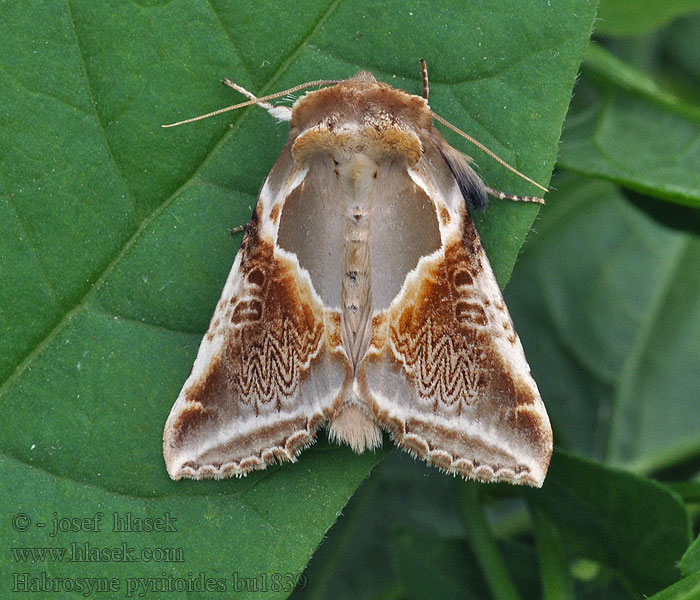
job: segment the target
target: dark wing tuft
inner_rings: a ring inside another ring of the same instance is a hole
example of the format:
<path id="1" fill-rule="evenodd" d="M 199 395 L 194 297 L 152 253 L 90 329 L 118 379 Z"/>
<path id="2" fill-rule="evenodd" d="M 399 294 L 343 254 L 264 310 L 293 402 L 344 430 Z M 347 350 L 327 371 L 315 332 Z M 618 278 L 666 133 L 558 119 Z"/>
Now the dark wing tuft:
<path id="1" fill-rule="evenodd" d="M 464 198 L 471 207 L 482 211 L 488 205 L 488 197 L 486 187 L 480 178 L 469 165 L 470 158 L 443 142 L 440 146 L 440 151 L 456 180 L 460 190 Z"/>

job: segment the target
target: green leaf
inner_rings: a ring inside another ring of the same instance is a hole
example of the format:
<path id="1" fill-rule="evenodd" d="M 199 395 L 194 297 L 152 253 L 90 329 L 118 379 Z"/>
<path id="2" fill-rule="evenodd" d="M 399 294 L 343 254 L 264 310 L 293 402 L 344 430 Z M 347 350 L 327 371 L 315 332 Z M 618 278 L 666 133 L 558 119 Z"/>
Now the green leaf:
<path id="1" fill-rule="evenodd" d="M 371 69 L 381 79 L 415 92 L 420 90 L 418 58 L 424 54 L 431 68 L 433 108 L 484 142 L 518 168 L 546 184 L 551 171 L 575 73 L 588 38 L 595 9 L 594 0 L 570 0 L 555 7 L 539 2 L 504 1 L 496 12 L 486 0 L 409 8 L 403 3 L 315 1 L 292 13 L 275 2 L 92 2 L 88 0 L 20 2 L 2 1 L 0 95 L 2 102 L 0 204 L 0 368 L 0 402 L 7 420 L 1 446 L 5 461 L 2 498 L 5 512 L 21 505 L 33 519 L 49 518 L 53 512 L 79 517 L 116 508 L 144 515 L 170 510 L 184 528 L 175 543 L 186 552 L 184 565 L 102 563 L 100 573 L 121 579 L 189 571 L 230 579 L 233 570 L 246 577 L 299 571 L 360 481 L 382 455 L 354 456 L 344 449 L 319 445 L 303 454 L 300 463 L 225 482 L 170 482 L 161 457 L 161 430 L 171 405 L 185 379 L 239 243 L 230 239 L 228 228 L 248 220 L 259 188 L 286 138 L 286 129 L 255 108 L 168 131 L 159 125 L 233 103 L 239 99 L 217 82 L 225 75 L 260 94 L 319 77 L 346 77 L 359 68 Z M 479 222 L 497 274 L 504 283 L 538 208 L 495 201 Z M 530 187 L 473 151 L 489 184 L 513 192 L 531 192 Z M 32 530 L 32 538 L 17 536 L 16 543 L 53 544 L 43 531 Z M 55 575 L 81 574 L 76 565 L 50 566 Z M 96 545 L 108 545 L 114 538 L 106 533 L 88 538 Z M 16 566 L 4 555 L 3 578 Z"/>
<path id="2" fill-rule="evenodd" d="M 547 478 L 541 491 L 528 491 L 530 502 L 545 513 L 556 526 L 571 551 L 620 571 L 636 594 L 651 594 L 672 583 L 678 578 L 677 563 L 689 541 L 689 521 L 684 507 L 677 497 L 663 486 L 651 480 L 590 462 L 558 450 L 554 455 Z"/>
<path id="3" fill-rule="evenodd" d="M 685 578 L 669 587 L 650 597 L 648 600 L 698 600 L 700 597 L 700 573 L 697 573 Z"/>
<path id="4" fill-rule="evenodd" d="M 646 194 L 695 207 L 700 207 L 700 173 L 696 167 L 700 162 L 700 147 L 695 141 L 700 134 L 700 108 L 689 105 L 662 89 L 655 81 L 624 63 L 597 45 L 591 45 L 588 52 L 584 79 L 578 87 L 564 128 L 559 165 L 581 174 L 608 179 L 620 185 Z"/>
<path id="5" fill-rule="evenodd" d="M 505 296 L 555 430 L 555 443 L 585 454 L 644 471 L 678 463 L 700 451 L 697 396 L 700 355 L 700 242 L 699 236 L 662 225 L 628 200 L 610 183 L 569 176 L 555 180 L 556 193 L 552 196 L 523 252 Z M 671 208 L 680 213 L 677 221 L 687 217 L 680 206 L 665 205 L 669 222 L 673 220 Z"/>
<path id="6" fill-rule="evenodd" d="M 697 571 L 700 571 L 700 536 L 698 536 L 690 546 L 681 559 L 680 566 L 681 571 L 686 577 Z"/>
<path id="7" fill-rule="evenodd" d="M 645 0 L 641 2 L 637 0 L 602 0 L 599 5 L 596 32 L 603 35 L 616 36 L 630 36 L 643 34 L 651 31 L 678 16 L 700 10 L 700 0 Z"/>

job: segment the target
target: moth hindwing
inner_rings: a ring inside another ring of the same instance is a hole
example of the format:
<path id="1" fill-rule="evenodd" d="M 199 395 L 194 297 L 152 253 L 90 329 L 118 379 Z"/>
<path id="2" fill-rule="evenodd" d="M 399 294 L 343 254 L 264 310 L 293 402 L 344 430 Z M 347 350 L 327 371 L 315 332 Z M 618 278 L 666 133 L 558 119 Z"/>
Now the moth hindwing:
<path id="1" fill-rule="evenodd" d="M 347 443 L 358 453 L 382 445 L 382 430 L 387 430 L 397 445 L 445 471 L 484 481 L 500 481 L 541 486 L 552 452 L 552 427 L 467 206 L 482 207 L 486 202 L 486 187 L 470 166 L 468 158 L 448 145 L 434 127 L 427 101 L 377 81 L 370 73 L 360 71 L 352 78 L 302 96 L 291 109 L 263 104 L 278 118 L 290 121 L 290 138 L 262 187 L 255 211 L 194 364 L 164 428 L 164 455 L 171 478 L 220 478 L 243 475 L 278 461 L 294 461 L 301 450 L 314 442 L 320 427 L 327 426 L 331 439 Z"/>

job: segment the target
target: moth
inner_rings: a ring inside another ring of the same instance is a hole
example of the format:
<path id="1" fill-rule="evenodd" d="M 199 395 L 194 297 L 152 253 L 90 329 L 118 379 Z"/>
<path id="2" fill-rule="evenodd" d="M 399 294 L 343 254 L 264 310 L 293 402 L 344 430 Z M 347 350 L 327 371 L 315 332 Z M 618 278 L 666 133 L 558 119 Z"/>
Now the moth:
<path id="1" fill-rule="evenodd" d="M 173 479 L 241 476 L 277 462 L 294 461 L 325 426 L 330 440 L 345 443 L 358 453 L 380 447 L 385 429 L 398 447 L 449 473 L 473 479 L 542 486 L 552 451 L 552 432 L 547 413 L 469 211 L 486 207 L 488 192 L 502 198 L 538 201 L 534 198 L 513 196 L 487 188 L 470 165 L 470 159 L 449 145 L 432 124 L 438 117 L 429 108 L 426 68 L 422 97 L 394 88 L 362 70 L 348 80 L 311 82 L 261 99 L 228 80 L 224 81 L 251 100 L 210 114 L 257 103 L 291 126 L 289 139 L 263 185 L 255 209 L 191 371 L 165 425 L 163 449 L 167 470 Z M 265 101 L 313 85 L 326 87 L 305 93 L 291 107 L 270 105 Z"/>

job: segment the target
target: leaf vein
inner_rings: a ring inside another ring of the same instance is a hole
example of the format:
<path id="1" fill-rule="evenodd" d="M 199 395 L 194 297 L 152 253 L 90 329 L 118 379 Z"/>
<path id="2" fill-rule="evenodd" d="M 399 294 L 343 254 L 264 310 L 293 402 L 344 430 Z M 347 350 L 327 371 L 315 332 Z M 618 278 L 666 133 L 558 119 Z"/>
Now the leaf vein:
<path id="1" fill-rule="evenodd" d="M 121 168 L 113 151 L 98 111 L 90 79 L 87 72 L 84 55 L 70 5 L 70 0 L 65 0 L 65 3 L 79 58 L 82 71 L 96 123 L 112 163 L 121 182 L 125 190 L 127 190 L 127 196 L 135 213 L 139 215 L 139 212 Z"/>

